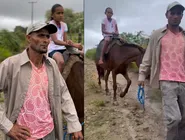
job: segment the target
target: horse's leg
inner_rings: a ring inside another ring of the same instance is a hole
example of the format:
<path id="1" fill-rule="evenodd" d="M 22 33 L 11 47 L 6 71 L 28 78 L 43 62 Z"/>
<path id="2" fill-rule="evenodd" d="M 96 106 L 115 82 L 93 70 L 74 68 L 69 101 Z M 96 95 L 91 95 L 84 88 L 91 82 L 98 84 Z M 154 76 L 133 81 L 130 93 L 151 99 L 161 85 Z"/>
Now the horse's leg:
<path id="1" fill-rule="evenodd" d="M 97 63 L 96 66 L 98 74 L 98 83 L 100 87 L 101 85 L 101 77 L 100 68 Z"/>
<path id="2" fill-rule="evenodd" d="M 131 84 L 131 81 L 128 75 L 127 70 L 123 73 L 122 74 L 125 78 L 127 81 L 127 85 L 124 91 L 124 92 L 121 93 L 120 96 L 122 98 L 125 96 L 128 91 L 129 88 Z"/>
<path id="3" fill-rule="evenodd" d="M 106 70 L 105 79 L 105 88 L 106 94 L 107 96 L 109 92 L 108 85 L 108 80 L 110 72 L 110 70 Z"/>
<path id="4" fill-rule="evenodd" d="M 101 78 L 99 72 L 98 74 L 98 83 L 100 87 L 101 85 Z"/>
<path id="5" fill-rule="evenodd" d="M 114 69 L 112 72 L 113 86 L 114 95 L 113 96 L 113 105 L 118 105 L 117 99 L 116 96 L 117 85 L 116 80 L 116 75 L 117 75 Z"/>

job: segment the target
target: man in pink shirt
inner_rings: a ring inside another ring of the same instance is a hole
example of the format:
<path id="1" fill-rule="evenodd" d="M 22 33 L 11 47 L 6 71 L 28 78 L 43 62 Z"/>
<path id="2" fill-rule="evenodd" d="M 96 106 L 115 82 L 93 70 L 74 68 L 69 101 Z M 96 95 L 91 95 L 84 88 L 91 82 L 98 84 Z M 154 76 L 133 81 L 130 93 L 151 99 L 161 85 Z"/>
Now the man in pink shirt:
<path id="1" fill-rule="evenodd" d="M 72 133 L 74 139 L 78 140 L 78 139 L 82 140 L 83 138 L 81 131 L 82 128 L 78 118 L 76 110 L 72 99 L 70 95 L 65 82 L 61 75 L 56 62 L 52 59 L 46 56 L 50 35 L 54 33 L 58 30 L 55 25 L 38 22 L 29 26 L 27 30 L 26 37 L 29 44 L 25 50 L 21 53 L 6 59 L 0 64 L 0 91 L 3 91 L 5 96 L 5 112 L 0 111 L 0 129 L 6 134 L 4 139 L 9 140 L 13 139 L 16 140 L 63 140 L 63 130 L 62 113 L 67 121 L 68 129 L 68 133 Z"/>
<path id="2" fill-rule="evenodd" d="M 141 65 L 139 69 L 139 79 L 138 86 L 144 86 L 144 81 L 150 71 L 150 83 L 152 87 L 156 88 L 160 88 L 162 95 L 163 109 L 164 119 L 166 127 L 166 140 L 185 140 L 185 32 L 179 25 L 183 16 L 184 6 L 177 2 L 172 2 L 174 3 L 169 4 L 166 11 L 166 17 L 169 23 L 165 27 L 154 31 L 150 38 L 150 41 L 145 54 Z"/>

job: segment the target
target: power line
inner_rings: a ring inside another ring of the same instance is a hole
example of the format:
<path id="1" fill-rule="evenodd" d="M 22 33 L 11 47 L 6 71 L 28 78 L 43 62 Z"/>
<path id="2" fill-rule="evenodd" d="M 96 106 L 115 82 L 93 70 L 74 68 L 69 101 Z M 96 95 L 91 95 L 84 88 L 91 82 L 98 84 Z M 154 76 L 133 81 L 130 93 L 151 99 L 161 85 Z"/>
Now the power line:
<path id="1" fill-rule="evenodd" d="M 34 14 L 33 8 L 34 4 L 38 2 L 30 1 L 32 2 L 27 2 L 31 4 L 31 24 L 33 24 L 33 12 Z"/>

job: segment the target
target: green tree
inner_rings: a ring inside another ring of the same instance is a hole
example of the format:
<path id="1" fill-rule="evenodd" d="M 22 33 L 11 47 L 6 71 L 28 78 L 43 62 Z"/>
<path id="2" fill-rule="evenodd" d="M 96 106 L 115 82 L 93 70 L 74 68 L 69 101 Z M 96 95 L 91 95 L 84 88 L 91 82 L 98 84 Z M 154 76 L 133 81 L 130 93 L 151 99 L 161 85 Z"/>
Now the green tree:
<path id="1" fill-rule="evenodd" d="M 10 32 L 7 30 L 3 29 L 2 31 L 1 29 L 0 36 L 0 45 L 5 48 L 6 48 L 12 52 L 14 53 L 19 51 L 20 47 L 19 41 L 20 41 L 18 37 L 14 32 Z"/>
<path id="2" fill-rule="evenodd" d="M 6 30 L 7 29 L 0 30 L 0 61 L 1 61 L 10 56 L 21 52 L 25 47 L 26 43 L 25 32 L 26 32 L 26 28 L 25 28 L 21 26 L 17 26 L 15 27 L 13 32 Z"/>
<path id="3" fill-rule="evenodd" d="M 125 32 L 121 33 L 121 37 L 125 39 L 123 40 L 125 40 L 129 43 L 134 43 L 144 47 L 145 49 L 148 43 L 149 37 L 145 35 L 143 31 L 138 31 L 137 34 L 127 33 Z"/>

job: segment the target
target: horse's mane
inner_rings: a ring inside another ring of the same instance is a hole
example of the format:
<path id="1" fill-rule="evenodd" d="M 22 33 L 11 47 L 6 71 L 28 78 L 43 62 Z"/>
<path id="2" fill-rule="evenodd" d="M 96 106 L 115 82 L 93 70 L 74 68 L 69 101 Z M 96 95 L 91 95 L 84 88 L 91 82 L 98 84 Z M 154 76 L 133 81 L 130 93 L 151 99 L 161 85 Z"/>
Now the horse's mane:
<path id="1" fill-rule="evenodd" d="M 137 48 L 142 52 L 140 53 L 145 53 L 145 49 L 140 46 L 136 44 L 130 43 L 125 43 L 121 46 L 125 46 Z"/>

